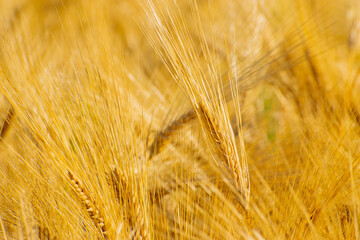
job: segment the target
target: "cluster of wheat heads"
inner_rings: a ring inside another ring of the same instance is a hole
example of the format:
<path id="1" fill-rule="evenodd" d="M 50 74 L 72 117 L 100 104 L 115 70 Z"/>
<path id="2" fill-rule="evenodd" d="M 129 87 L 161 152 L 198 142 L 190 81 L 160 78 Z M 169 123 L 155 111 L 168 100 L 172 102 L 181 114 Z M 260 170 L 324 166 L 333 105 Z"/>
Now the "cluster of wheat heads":
<path id="1" fill-rule="evenodd" d="M 0 7 L 0 239 L 360 239 L 360 62 L 360 4 L 355 0 L 299 0 L 295 1 L 279 0 L 262 1 L 212 0 L 2 0 Z"/>

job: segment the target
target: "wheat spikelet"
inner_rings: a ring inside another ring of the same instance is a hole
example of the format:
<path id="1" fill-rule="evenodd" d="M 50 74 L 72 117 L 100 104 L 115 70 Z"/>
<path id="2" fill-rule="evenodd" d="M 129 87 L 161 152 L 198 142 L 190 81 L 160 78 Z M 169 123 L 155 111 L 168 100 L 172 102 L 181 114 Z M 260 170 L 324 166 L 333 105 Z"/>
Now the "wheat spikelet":
<path id="1" fill-rule="evenodd" d="M 15 113 L 14 112 L 13 108 L 11 106 L 7 113 L 2 126 L 0 132 L 0 143 L 6 135 L 6 134 L 9 129 L 10 125 Z"/>
<path id="2" fill-rule="evenodd" d="M 86 208 L 86 210 L 95 225 L 105 239 L 109 239 L 105 224 L 104 219 L 101 215 L 99 210 L 92 199 L 90 197 L 86 192 L 85 188 L 82 185 L 78 179 L 76 179 L 74 175 L 68 170 L 67 174 L 70 180 L 70 182 L 75 191 L 83 204 Z"/>

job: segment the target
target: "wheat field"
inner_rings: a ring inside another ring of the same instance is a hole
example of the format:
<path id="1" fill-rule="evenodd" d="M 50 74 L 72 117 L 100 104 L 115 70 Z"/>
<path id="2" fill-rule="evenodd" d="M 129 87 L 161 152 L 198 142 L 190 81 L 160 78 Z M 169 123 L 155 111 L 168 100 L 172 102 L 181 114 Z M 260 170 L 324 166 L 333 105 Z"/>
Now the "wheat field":
<path id="1" fill-rule="evenodd" d="M 0 239 L 226 239 L 360 239 L 360 2 L 355 0 L 78 0 L 0 0 Z"/>

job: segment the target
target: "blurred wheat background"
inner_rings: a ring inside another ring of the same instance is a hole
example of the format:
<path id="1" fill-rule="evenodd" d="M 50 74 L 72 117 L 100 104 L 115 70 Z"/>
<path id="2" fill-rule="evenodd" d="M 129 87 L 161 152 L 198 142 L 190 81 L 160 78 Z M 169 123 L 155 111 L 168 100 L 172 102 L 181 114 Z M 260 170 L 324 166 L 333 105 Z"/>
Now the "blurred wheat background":
<path id="1" fill-rule="evenodd" d="M 355 0 L 109 0 L 0 0 L 0 239 L 264 239 L 360 239 L 360 2 Z"/>

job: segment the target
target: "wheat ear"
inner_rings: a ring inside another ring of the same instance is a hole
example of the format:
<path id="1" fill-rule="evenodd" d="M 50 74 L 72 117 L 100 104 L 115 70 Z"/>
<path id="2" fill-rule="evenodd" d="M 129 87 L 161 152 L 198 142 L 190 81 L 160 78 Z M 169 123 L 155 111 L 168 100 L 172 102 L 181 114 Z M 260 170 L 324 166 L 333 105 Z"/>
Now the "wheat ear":
<path id="1" fill-rule="evenodd" d="M 360 125 L 360 114 L 358 110 L 357 109 L 357 108 L 354 103 L 351 103 L 349 109 L 348 107 L 348 112 L 352 118 L 354 122 L 356 122 L 359 127 Z"/>
<path id="2" fill-rule="evenodd" d="M 139 201 L 137 201 L 135 192 L 133 191 L 131 191 L 131 198 L 129 199 L 133 208 L 133 221 L 135 225 L 135 236 L 139 238 L 144 240 L 146 239 L 150 239 L 148 233 L 149 233 L 148 228 L 147 220 L 141 210 L 141 206 L 139 203 Z"/>
<path id="3" fill-rule="evenodd" d="M 174 120 L 169 124 L 162 130 L 157 133 L 150 147 L 149 148 L 149 159 L 153 158 L 153 156 L 159 153 L 161 149 L 166 143 L 170 136 L 181 129 L 188 123 L 195 119 L 196 115 L 194 111 L 190 110 Z"/>
<path id="4" fill-rule="evenodd" d="M 68 175 L 71 184 L 81 201 L 85 206 L 88 213 L 93 222 L 100 232 L 105 239 L 109 239 L 108 237 L 108 233 L 107 233 L 104 221 L 104 218 L 102 218 L 99 210 L 96 206 L 95 203 L 86 192 L 85 188 L 82 185 L 78 179 L 76 179 L 74 175 L 68 170 Z"/>
<path id="5" fill-rule="evenodd" d="M 57 236 L 52 236 L 50 233 L 48 228 L 46 227 L 42 227 L 41 225 L 37 225 L 33 227 L 33 230 L 36 230 L 38 234 L 38 236 L 40 240 L 45 239 L 57 239 Z"/>
<path id="6" fill-rule="evenodd" d="M 130 186 L 127 182 L 125 175 L 116 168 L 115 167 L 111 169 L 110 177 L 108 177 L 108 182 L 113 188 L 117 202 L 124 205 L 124 200 L 130 204 L 132 212 L 131 213 L 131 217 L 129 220 L 133 226 L 131 226 L 134 230 L 132 236 L 143 239 L 150 239 L 149 234 L 147 220 L 144 215 L 141 211 L 141 206 L 137 200 L 135 191 L 134 187 Z M 131 239 L 134 237 L 130 237 Z"/>
<path id="7" fill-rule="evenodd" d="M 226 163 L 231 169 L 235 180 L 236 186 L 244 195 L 247 200 L 249 199 L 249 191 L 248 184 L 247 169 L 245 165 L 243 170 L 240 165 L 239 159 L 236 152 L 235 145 L 220 126 L 220 125 L 217 119 L 211 112 L 208 108 L 200 104 L 199 107 L 199 113 L 205 124 L 206 129 L 208 129 L 209 134 L 217 146 L 220 154 L 223 159 Z"/>

